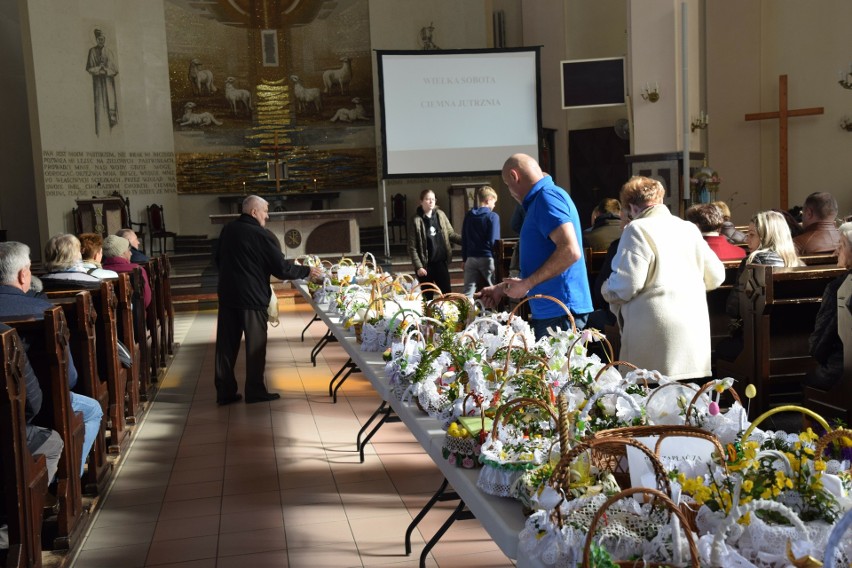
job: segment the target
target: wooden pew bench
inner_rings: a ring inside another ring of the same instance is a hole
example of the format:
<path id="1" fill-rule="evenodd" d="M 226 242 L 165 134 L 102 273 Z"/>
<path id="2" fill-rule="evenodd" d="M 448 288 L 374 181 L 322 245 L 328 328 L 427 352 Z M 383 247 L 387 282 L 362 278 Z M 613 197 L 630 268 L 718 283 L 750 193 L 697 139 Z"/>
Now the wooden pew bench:
<path id="1" fill-rule="evenodd" d="M 830 422 L 834 419 L 841 419 L 847 426 L 852 425 L 852 310 L 851 304 L 852 300 L 852 276 L 848 276 L 838 291 L 838 333 L 843 344 L 844 361 L 843 366 L 843 375 L 837 384 L 827 391 L 811 387 L 804 387 L 804 403 L 806 407 L 821 415 Z"/>
<path id="2" fill-rule="evenodd" d="M 78 291 L 73 296 L 53 298 L 52 302 L 62 308 L 70 333 L 70 347 L 73 360 L 78 373 L 77 392 L 99 401 L 103 413 L 102 426 L 97 436 L 89 459 L 87 471 L 83 479 L 83 492 L 89 494 L 103 494 L 112 467 L 106 457 L 107 450 L 105 435 L 109 406 L 109 389 L 107 381 L 102 379 L 98 372 L 96 341 L 97 337 L 96 324 L 97 316 L 90 291 Z"/>
<path id="3" fill-rule="evenodd" d="M 97 373 L 100 381 L 106 383 L 108 404 L 105 414 L 109 430 L 108 453 L 118 454 L 125 443 L 127 433 L 125 413 L 125 399 L 128 377 L 127 369 L 123 368 L 119 359 L 117 347 L 118 332 L 117 327 L 117 310 L 118 302 L 112 280 L 102 280 L 98 289 L 86 290 L 91 295 L 96 314 L 95 322 Z M 68 297 L 74 298 L 81 290 L 72 288 L 65 290 L 50 290 L 46 292 L 49 300 L 56 302 Z"/>
<path id="4" fill-rule="evenodd" d="M 24 350 L 15 330 L 0 331 L 0 382 L 3 386 L 0 393 L 0 472 L 0 481 L 9 539 L 9 548 L 0 552 L 0 561 L 4 567 L 25 568 L 41 566 L 42 549 L 41 540 L 44 506 L 48 483 L 45 456 L 33 457 L 27 446 L 25 403 L 26 399 L 26 379 L 24 373 Z"/>
<path id="5" fill-rule="evenodd" d="M 4 322 L 15 328 L 19 335 L 27 337 L 30 342 L 28 357 L 43 391 L 43 405 L 34 422 L 40 425 L 57 431 L 63 440 L 64 446 L 57 473 L 57 498 L 60 509 L 54 522 L 46 521 L 51 526 L 48 532 L 52 537 L 52 548 L 58 550 L 69 550 L 81 537 L 85 512 L 82 505 L 82 489 L 80 475 L 84 430 L 82 415 L 72 411 L 67 375 L 66 351 L 69 341 L 69 332 L 61 306 L 55 306 L 46 310 L 43 319 L 32 317 L 15 319 L 3 318 Z"/>
<path id="6" fill-rule="evenodd" d="M 722 377 L 731 376 L 738 380 L 737 388 L 742 390 L 749 384 L 754 384 L 757 390 L 755 401 L 757 414 L 764 412 L 776 403 L 790 402 L 801 403 L 802 397 L 801 383 L 804 376 L 815 364 L 808 351 L 808 339 L 814 328 L 815 319 L 825 287 L 833 279 L 844 273 L 843 269 L 826 265 L 789 268 L 780 268 L 762 265 L 748 265 L 741 276 L 740 312 L 743 320 L 742 332 L 744 349 L 734 362 L 717 360 L 717 376 Z"/>

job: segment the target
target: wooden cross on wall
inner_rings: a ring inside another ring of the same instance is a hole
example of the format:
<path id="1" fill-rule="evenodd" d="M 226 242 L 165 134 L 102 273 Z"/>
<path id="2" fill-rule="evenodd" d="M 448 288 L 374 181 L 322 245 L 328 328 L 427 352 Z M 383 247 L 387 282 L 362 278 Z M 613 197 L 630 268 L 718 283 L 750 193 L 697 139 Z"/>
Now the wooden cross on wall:
<path id="1" fill-rule="evenodd" d="M 780 75 L 779 80 L 779 110 L 775 112 L 745 114 L 745 120 L 749 121 L 779 118 L 779 150 L 780 172 L 779 186 L 780 190 L 780 207 L 784 210 L 789 209 L 788 198 L 788 117 L 793 117 L 815 115 L 820 115 L 824 113 L 824 107 L 817 107 L 798 109 L 788 109 L 787 75 Z"/>

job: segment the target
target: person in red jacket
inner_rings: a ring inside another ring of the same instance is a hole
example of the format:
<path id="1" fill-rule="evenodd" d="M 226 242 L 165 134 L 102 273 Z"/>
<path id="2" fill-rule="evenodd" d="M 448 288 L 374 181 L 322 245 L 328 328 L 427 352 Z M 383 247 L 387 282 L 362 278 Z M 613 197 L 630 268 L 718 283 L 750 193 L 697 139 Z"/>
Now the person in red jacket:
<path id="1" fill-rule="evenodd" d="M 721 235 L 720 230 L 724 221 L 723 215 L 720 209 L 712 204 L 700 204 L 690 207 L 686 212 L 686 219 L 697 226 L 705 240 L 721 261 L 745 258 L 746 252 L 744 248 L 731 244 L 725 236 Z"/>

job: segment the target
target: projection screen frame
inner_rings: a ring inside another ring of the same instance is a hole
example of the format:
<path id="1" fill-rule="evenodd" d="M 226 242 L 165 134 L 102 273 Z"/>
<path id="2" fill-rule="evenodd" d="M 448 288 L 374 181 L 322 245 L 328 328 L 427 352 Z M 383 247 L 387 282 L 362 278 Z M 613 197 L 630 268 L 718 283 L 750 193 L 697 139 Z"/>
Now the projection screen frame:
<path id="1" fill-rule="evenodd" d="M 504 157 L 491 169 L 447 170 L 436 169 L 421 171 L 390 172 L 388 160 L 388 138 L 387 117 L 385 95 L 385 73 L 383 57 L 388 56 L 443 57 L 455 55 L 468 55 L 514 53 L 531 53 L 534 57 L 535 92 L 533 100 L 534 105 L 536 141 L 534 157 L 538 158 L 540 152 L 542 135 L 540 47 L 486 49 L 468 49 L 429 51 L 403 50 L 376 50 L 379 90 L 379 102 L 381 126 L 382 172 L 383 179 L 406 179 L 430 177 L 457 177 L 486 175 L 499 173 L 503 160 L 514 152 L 508 146 Z"/>

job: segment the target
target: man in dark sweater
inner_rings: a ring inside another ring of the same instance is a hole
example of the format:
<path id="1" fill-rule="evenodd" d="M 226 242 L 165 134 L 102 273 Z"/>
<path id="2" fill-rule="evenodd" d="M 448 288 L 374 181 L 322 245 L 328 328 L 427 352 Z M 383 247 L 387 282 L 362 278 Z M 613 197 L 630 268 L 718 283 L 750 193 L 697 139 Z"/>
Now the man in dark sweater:
<path id="1" fill-rule="evenodd" d="M 320 277 L 321 269 L 293 264 L 285 259 L 274 235 L 264 228 L 268 218 L 268 202 L 257 196 L 249 196 L 243 201 L 241 217 L 223 227 L 215 256 L 219 272 L 218 291 L 219 303 L 216 345 L 215 380 L 218 405 L 225 405 L 241 400 L 234 371 L 242 337 L 245 333 L 246 349 L 246 373 L 245 398 L 247 403 L 271 401 L 280 398 L 280 394 L 268 392 L 264 379 L 267 338 L 268 307 L 271 299 L 270 275 L 283 280 Z"/>

